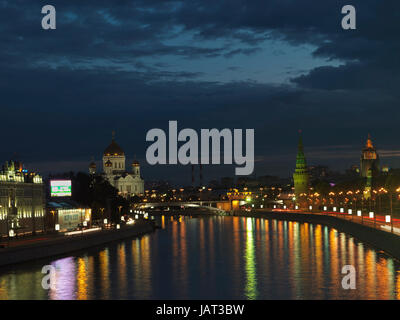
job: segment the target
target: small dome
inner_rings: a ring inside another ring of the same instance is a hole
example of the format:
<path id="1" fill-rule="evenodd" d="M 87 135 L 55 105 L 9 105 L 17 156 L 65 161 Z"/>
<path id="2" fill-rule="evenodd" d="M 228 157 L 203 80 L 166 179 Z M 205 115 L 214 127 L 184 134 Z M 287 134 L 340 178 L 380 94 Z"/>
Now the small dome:
<path id="1" fill-rule="evenodd" d="M 105 163 L 105 167 L 112 167 L 112 162 L 109 160 Z"/>
<path id="2" fill-rule="evenodd" d="M 105 149 L 104 154 L 106 156 L 124 156 L 124 152 L 120 146 L 113 140 L 112 140 L 111 144 Z"/>
<path id="3" fill-rule="evenodd" d="M 96 163 L 92 161 L 89 166 L 89 168 L 96 168 Z"/>
<path id="4" fill-rule="evenodd" d="M 134 167 L 139 166 L 140 166 L 139 162 L 136 160 L 135 159 L 132 163 L 132 166 L 136 166 Z"/>

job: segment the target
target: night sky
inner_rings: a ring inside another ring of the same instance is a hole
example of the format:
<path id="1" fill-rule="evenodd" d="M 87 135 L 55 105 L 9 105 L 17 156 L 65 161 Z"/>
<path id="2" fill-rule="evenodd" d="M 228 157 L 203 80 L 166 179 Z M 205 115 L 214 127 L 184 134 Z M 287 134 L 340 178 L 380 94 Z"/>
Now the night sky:
<path id="1" fill-rule="evenodd" d="M 104 0 L 64 1 L 53 0 L 39 1 L 0 0 L 0 60 L 1 162 L 13 158 L 21 159 L 28 168 L 42 173 L 86 170 L 92 156 L 100 163 L 103 151 L 110 142 L 112 129 L 116 131 L 116 139 L 131 161 L 135 155 L 142 165 L 142 174 L 145 180 L 164 179 L 183 184 L 190 184 L 190 166 L 146 166 L 145 152 L 150 143 L 144 141 L 147 131 L 157 127 L 167 130 L 169 120 L 177 120 L 179 128 L 255 128 L 255 174 L 289 176 L 294 168 L 299 129 L 302 129 L 306 155 L 309 163 L 327 165 L 336 170 L 343 170 L 359 162 L 361 149 L 370 133 L 384 164 L 400 168 L 400 141 L 399 137 L 400 5 L 399 0 L 327 0 L 323 1 L 307 0 L 241 1 L 237 0 L 133 1 Z M 341 25 L 341 8 L 347 4 L 355 5 L 357 12 L 357 30 L 342 30 Z M 57 30 L 41 29 L 41 7 L 47 4 L 54 5 L 57 11 Z M 204 166 L 205 180 L 234 175 L 232 166 Z"/>

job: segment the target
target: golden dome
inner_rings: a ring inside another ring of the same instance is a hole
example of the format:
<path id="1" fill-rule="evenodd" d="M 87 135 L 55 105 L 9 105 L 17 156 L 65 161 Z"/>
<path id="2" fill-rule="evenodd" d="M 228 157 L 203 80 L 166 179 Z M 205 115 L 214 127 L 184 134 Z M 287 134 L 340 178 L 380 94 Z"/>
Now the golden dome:
<path id="1" fill-rule="evenodd" d="M 91 168 L 96 168 L 96 166 L 95 162 L 92 161 L 89 166 Z"/>
<path id="2" fill-rule="evenodd" d="M 139 162 L 136 160 L 135 159 L 132 163 L 132 166 L 136 166 L 134 167 L 139 166 L 140 166 Z"/>
<path id="3" fill-rule="evenodd" d="M 124 152 L 120 146 L 119 146 L 113 139 L 111 143 L 104 151 L 104 155 L 107 156 L 124 156 Z"/>

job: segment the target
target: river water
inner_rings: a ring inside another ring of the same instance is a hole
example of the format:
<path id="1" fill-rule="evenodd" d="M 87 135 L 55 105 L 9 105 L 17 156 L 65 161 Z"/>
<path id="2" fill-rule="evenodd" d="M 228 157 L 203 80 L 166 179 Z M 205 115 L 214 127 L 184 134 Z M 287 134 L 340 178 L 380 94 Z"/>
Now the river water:
<path id="1" fill-rule="evenodd" d="M 127 240 L 60 258 L 43 260 L 0 269 L 0 299 L 396 299 L 400 298 L 400 265 L 397 261 L 348 235 L 323 225 L 241 217 L 213 217 L 196 218 L 182 217 L 177 218 L 161 217 L 162 228 L 140 238 Z M 346 265 L 354 265 L 356 272 L 356 290 L 345 290 L 342 286 L 342 268 Z M 42 268 L 45 264 L 55 266 L 54 288 L 45 290 L 42 286 Z"/>

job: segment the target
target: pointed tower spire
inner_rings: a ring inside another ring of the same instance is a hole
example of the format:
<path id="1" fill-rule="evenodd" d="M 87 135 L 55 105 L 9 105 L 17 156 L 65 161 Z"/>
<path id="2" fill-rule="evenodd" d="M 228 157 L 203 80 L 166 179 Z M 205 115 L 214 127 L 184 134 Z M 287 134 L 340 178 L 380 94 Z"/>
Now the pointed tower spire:
<path id="1" fill-rule="evenodd" d="M 300 128 L 299 133 L 298 149 L 298 154 L 303 154 L 304 156 L 304 150 L 302 136 L 302 131 Z"/>
<path id="2" fill-rule="evenodd" d="M 299 129 L 299 133 L 298 150 L 296 160 L 296 166 L 295 171 L 293 175 L 295 194 L 296 203 L 301 207 L 305 207 L 306 203 L 305 199 L 306 199 L 308 194 L 308 190 L 309 178 L 307 165 L 305 156 L 304 151 L 303 142 L 301 132 Z"/>
<path id="3" fill-rule="evenodd" d="M 306 167 L 306 159 L 304 153 L 304 149 L 302 137 L 301 130 L 299 130 L 298 150 L 296 161 L 296 168 L 301 169 L 307 168 Z"/>
<path id="4" fill-rule="evenodd" d="M 370 133 L 368 133 L 368 137 L 366 147 L 369 148 L 373 148 L 373 146 Z"/>

